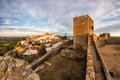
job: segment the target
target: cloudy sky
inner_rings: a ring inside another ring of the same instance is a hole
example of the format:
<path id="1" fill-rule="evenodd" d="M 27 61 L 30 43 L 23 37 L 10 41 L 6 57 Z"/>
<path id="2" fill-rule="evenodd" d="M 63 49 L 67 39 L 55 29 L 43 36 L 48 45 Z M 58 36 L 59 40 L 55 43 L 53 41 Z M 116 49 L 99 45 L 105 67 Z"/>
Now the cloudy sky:
<path id="1" fill-rule="evenodd" d="M 120 37 L 120 0 L 0 0 L 0 36 L 20 36 L 34 34 L 40 34 L 43 32 L 53 32 L 59 34 L 64 34 L 65 32 L 69 35 L 72 35 L 73 30 L 73 17 L 82 15 L 89 14 L 91 17 L 95 22 L 94 26 L 95 28 L 95 33 L 97 34 L 105 32 L 109 32 L 113 35 L 117 36 L 119 35 Z"/>

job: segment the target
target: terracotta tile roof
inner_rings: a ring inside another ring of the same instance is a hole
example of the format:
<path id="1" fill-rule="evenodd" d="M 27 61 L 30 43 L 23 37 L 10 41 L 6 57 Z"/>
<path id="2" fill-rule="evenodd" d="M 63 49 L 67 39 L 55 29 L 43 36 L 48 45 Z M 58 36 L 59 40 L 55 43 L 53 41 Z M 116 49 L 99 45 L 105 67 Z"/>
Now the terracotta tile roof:
<path id="1" fill-rule="evenodd" d="M 16 50 L 20 53 L 22 53 L 25 49 L 19 46 L 14 49 Z"/>

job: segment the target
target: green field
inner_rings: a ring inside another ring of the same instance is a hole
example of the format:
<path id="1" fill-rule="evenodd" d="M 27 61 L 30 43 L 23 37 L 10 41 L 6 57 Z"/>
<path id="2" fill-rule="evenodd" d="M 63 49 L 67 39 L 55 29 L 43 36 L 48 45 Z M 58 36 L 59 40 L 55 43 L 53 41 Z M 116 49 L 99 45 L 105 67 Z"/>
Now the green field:
<path id="1" fill-rule="evenodd" d="M 14 48 L 15 45 L 8 43 L 4 43 L 0 44 L 0 55 L 2 55 L 8 51 Z"/>
<path id="2" fill-rule="evenodd" d="M 0 56 L 4 55 L 5 53 L 14 48 L 17 43 L 21 38 L 16 37 L 18 38 L 14 37 L 15 38 L 7 37 L 3 37 L 5 38 L 0 38 Z"/>

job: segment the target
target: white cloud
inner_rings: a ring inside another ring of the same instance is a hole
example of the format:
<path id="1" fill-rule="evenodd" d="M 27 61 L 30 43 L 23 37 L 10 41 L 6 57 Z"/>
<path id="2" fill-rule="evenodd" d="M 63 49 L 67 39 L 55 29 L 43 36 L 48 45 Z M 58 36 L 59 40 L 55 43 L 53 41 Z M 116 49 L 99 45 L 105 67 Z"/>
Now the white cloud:
<path id="1" fill-rule="evenodd" d="M 6 32 L 1 32 L 0 37 L 20 37 L 25 36 L 36 35 L 41 34 L 43 33 L 33 32 L 24 32 L 18 31 L 10 32 L 12 31 L 8 31 Z"/>
<path id="2" fill-rule="evenodd" d="M 9 36 L 7 37 L 12 36 L 27 36 L 37 34 L 42 34 L 46 31 L 39 30 L 41 29 L 27 27 L 23 27 L 19 28 L 21 27 L 11 26 L 0 26 L 0 34 L 1 32 L 0 36 Z"/>
<path id="3" fill-rule="evenodd" d="M 12 22 L 8 19 L 7 18 L 4 24 L 11 24 Z"/>
<path id="4" fill-rule="evenodd" d="M 7 3 L 6 0 L 2 0 L 3 7 L 4 8 L 0 9 L 1 13 L 1 17 L 13 17 L 19 19 L 23 22 L 24 26 L 26 26 L 30 27 L 33 25 L 37 27 L 41 29 L 41 30 L 59 32 L 57 33 L 64 32 L 68 32 L 68 30 L 71 34 L 73 27 L 72 22 L 73 18 L 77 13 L 78 17 L 79 15 L 88 14 L 92 17 L 95 22 L 95 30 L 102 29 L 103 27 L 107 27 L 113 25 L 113 26 L 119 22 L 120 20 L 120 0 L 84 0 L 48 0 L 47 1 L 43 0 L 26 0 L 14 1 L 10 4 Z M 6 21 L 7 24 L 11 23 L 9 22 L 11 21 Z M 44 20 L 43 21 L 39 19 L 46 19 Z M 34 22 L 36 24 L 31 24 Z M 16 23 L 18 23 L 17 20 Z M 116 27 L 116 28 L 120 29 L 117 27 Z M 39 26 L 40 24 L 40 28 Z M 42 28 L 41 26 L 42 24 Z M 108 20 L 110 21 L 107 21 Z"/>

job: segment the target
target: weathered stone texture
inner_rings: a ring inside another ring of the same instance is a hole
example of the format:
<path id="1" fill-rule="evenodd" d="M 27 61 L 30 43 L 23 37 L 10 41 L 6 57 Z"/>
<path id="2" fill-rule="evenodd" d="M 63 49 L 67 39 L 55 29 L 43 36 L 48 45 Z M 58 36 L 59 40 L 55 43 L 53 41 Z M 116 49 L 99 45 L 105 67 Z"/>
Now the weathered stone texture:
<path id="1" fill-rule="evenodd" d="M 98 40 L 97 34 L 96 36 L 94 33 L 93 38 L 96 43 Z"/>
<path id="2" fill-rule="evenodd" d="M 74 32 L 73 30 L 74 34 L 75 35 L 88 34 L 92 35 L 93 33 L 94 35 L 94 29 L 93 24 L 94 26 L 94 21 L 87 15 L 83 16 L 75 17 L 73 20 L 73 28 Z"/>
<path id="3" fill-rule="evenodd" d="M 74 49 L 79 50 L 82 52 L 86 51 L 87 49 L 87 34 L 83 34 L 85 35 L 75 35 L 74 38 Z"/>
<path id="4" fill-rule="evenodd" d="M 94 26 L 94 21 L 87 15 L 83 16 L 75 17 L 73 20 L 73 26 L 74 40 L 74 49 L 82 51 L 83 49 L 83 51 L 87 51 L 87 35 L 89 34 L 90 35 L 94 34 L 94 29 L 93 24 Z"/>
<path id="5" fill-rule="evenodd" d="M 16 59 L 12 57 L 8 56 L 0 56 L 0 80 L 40 80 L 40 78 L 38 74 L 36 73 L 31 69 L 27 68 L 28 64 L 24 62 L 26 61 L 19 59 L 16 58 Z"/>

